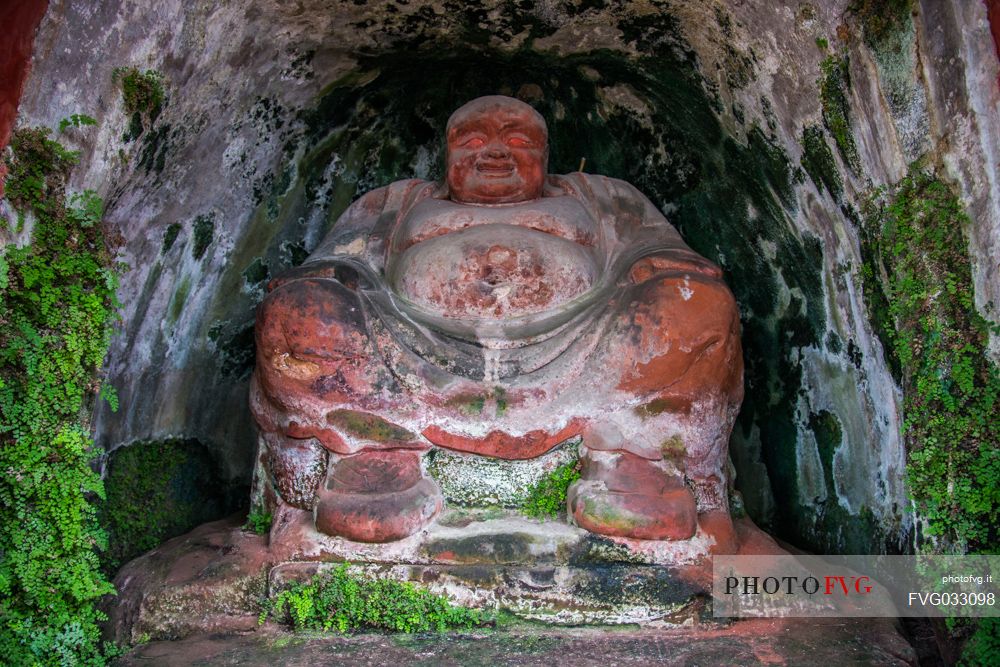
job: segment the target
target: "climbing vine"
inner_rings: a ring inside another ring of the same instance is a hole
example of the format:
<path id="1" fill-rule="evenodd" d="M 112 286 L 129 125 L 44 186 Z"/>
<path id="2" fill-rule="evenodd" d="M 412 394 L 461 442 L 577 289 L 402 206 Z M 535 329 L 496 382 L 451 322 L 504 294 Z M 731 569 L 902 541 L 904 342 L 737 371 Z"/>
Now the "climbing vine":
<path id="1" fill-rule="evenodd" d="M 1000 375 L 985 353 L 990 325 L 976 312 L 965 231 L 970 223 L 958 199 L 942 181 L 915 166 L 890 195 L 880 191 L 867 202 L 864 234 L 865 272 L 870 309 L 904 391 L 904 430 L 908 455 L 908 482 L 911 496 L 942 550 L 994 550 L 1000 537 L 1000 451 L 996 439 L 1000 429 Z"/>
<path id="2" fill-rule="evenodd" d="M 114 591 L 99 570 L 96 550 L 105 544 L 91 500 L 104 494 L 101 481 L 89 464 L 93 456 L 88 414 L 101 385 L 95 377 L 106 353 L 115 309 L 116 270 L 101 223 L 102 202 L 92 191 L 67 197 L 64 183 L 78 156 L 50 138 L 48 129 L 21 129 L 14 133 L 5 161 L 9 171 L 6 196 L 19 213 L 16 221 L 5 221 L 22 229 L 33 221 L 31 243 L 23 247 L 7 246 L 0 255 L 0 654 L 7 665 L 73 665 L 104 664 L 97 622 L 103 617 L 93 606 L 99 597 Z M 103 391 L 108 400 L 114 401 L 113 392 Z"/>

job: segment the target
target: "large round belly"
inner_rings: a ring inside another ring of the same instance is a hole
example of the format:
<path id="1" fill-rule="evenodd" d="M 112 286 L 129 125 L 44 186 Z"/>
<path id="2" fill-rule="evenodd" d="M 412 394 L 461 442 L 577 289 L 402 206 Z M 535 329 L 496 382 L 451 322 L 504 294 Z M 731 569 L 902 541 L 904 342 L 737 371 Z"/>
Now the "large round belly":
<path id="1" fill-rule="evenodd" d="M 487 224 L 431 238 L 408 248 L 388 267 L 390 281 L 397 292 L 416 304 L 446 317 L 457 318 L 499 319 L 548 311 L 588 291 L 597 280 L 598 269 L 590 250 L 574 242 L 545 233 L 506 224 Z"/>

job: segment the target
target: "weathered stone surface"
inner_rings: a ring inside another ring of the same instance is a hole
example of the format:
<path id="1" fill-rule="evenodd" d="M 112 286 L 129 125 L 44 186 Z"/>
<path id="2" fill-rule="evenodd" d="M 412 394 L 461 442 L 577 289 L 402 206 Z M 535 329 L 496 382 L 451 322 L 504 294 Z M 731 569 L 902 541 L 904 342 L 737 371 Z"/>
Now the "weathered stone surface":
<path id="1" fill-rule="evenodd" d="M 205 664 L 221 666 L 269 667 L 276 665 L 350 664 L 359 666 L 406 665 L 433 667 L 550 667 L 554 665 L 645 667 L 656 664 L 732 667 L 736 665 L 805 665 L 916 666 L 916 654 L 889 620 L 853 619 L 845 621 L 828 619 L 777 619 L 739 622 L 726 627 L 699 627 L 669 630 L 633 630 L 609 632 L 602 629 L 563 629 L 559 631 L 526 629 L 504 631 L 393 637 L 380 635 L 305 637 L 286 634 L 269 628 L 253 634 L 234 637 L 201 635 L 177 642 L 156 641 L 138 647 L 119 662 L 122 667 L 156 664 L 171 667 Z"/>
<path id="2" fill-rule="evenodd" d="M 531 488 L 558 467 L 570 463 L 578 458 L 579 439 L 572 439 L 538 457 L 522 461 L 498 459 L 436 449 L 427 458 L 428 473 L 438 482 L 447 501 L 454 505 L 487 507 L 494 506 L 511 508 L 523 506 Z"/>
<path id="3" fill-rule="evenodd" d="M 423 476 L 419 454 L 405 450 L 379 451 L 375 450 L 340 459 L 329 468 L 326 483 L 318 490 L 314 524 L 320 532 L 362 542 L 387 542 L 404 538 L 413 534 L 428 524 L 441 510 L 443 500 L 440 490 L 433 481 Z"/>
<path id="4" fill-rule="evenodd" d="M 135 642 L 146 639 L 174 639 L 207 631 L 240 632 L 255 628 L 262 600 L 290 579 L 302 579 L 344 561 L 372 575 L 417 582 L 449 597 L 454 602 L 507 611 L 524 618 L 559 624 L 598 623 L 684 625 L 702 616 L 711 576 L 711 561 L 705 556 L 714 537 L 701 531 L 690 541 L 660 542 L 601 536 L 559 522 L 530 520 L 508 512 L 490 516 L 464 510 L 446 515 L 423 531 L 402 540 L 381 544 L 355 542 L 315 532 L 310 514 L 296 509 L 292 516 L 277 516 L 269 539 L 243 530 L 237 517 L 204 525 L 184 536 L 175 538 L 126 565 L 114 580 L 120 595 L 108 603 L 108 634 L 118 641 Z M 734 552 L 752 554 L 783 553 L 776 543 L 745 519 L 737 524 Z"/>
<path id="5" fill-rule="evenodd" d="M 126 564 L 118 573 L 114 581 L 118 595 L 105 601 L 108 633 L 115 642 L 130 644 L 156 639 L 172 639 L 207 631 L 225 633 L 247 631 L 256 628 L 260 599 L 266 594 L 268 570 L 271 564 L 264 537 L 240 531 L 240 517 L 205 524 L 185 535 L 169 540 L 156 549 Z"/>

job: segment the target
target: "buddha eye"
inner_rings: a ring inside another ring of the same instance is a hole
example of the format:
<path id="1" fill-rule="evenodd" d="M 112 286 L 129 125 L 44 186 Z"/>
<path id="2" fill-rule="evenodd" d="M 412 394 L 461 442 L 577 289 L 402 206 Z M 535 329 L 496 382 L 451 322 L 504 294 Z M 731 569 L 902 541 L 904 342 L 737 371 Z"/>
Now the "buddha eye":
<path id="1" fill-rule="evenodd" d="M 485 144 L 485 139 L 480 136 L 473 136 L 468 138 L 461 141 L 460 145 L 465 148 L 475 149 L 483 147 Z"/>
<path id="2" fill-rule="evenodd" d="M 509 135 L 506 140 L 507 144 L 512 147 L 529 147 L 533 145 L 531 139 L 523 135 Z"/>

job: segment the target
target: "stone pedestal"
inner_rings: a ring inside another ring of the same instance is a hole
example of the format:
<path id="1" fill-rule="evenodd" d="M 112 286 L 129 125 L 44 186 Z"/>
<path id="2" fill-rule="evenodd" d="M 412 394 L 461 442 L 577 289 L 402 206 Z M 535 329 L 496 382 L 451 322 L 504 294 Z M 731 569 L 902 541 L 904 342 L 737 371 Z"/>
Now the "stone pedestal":
<path id="1" fill-rule="evenodd" d="M 598 624 L 635 624 L 668 627 L 712 622 L 708 602 L 711 538 L 699 532 L 693 539 L 680 542 L 656 542 L 600 537 L 559 520 L 534 520 L 508 509 L 451 508 L 427 529 L 402 541 L 386 544 L 365 544 L 322 535 L 313 530 L 311 513 L 287 507 L 276 517 L 269 537 L 242 530 L 243 516 L 206 524 L 188 534 L 169 541 L 125 566 L 114 580 L 120 595 L 109 604 L 109 635 L 121 642 L 173 639 L 204 632 L 244 632 L 256 628 L 262 600 L 293 580 L 302 580 L 345 561 L 371 576 L 411 581 L 449 598 L 453 603 L 508 612 L 521 618 L 561 625 Z M 778 546 L 746 519 L 735 524 L 741 552 L 780 553 Z"/>

